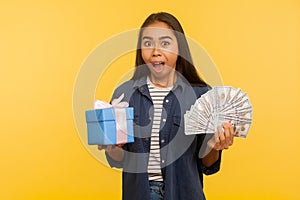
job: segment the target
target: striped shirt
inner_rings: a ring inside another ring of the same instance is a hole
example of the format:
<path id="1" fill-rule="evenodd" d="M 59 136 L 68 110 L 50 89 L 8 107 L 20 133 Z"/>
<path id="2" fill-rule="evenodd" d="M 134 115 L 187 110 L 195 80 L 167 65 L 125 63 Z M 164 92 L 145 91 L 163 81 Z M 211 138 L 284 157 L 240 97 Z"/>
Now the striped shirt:
<path id="1" fill-rule="evenodd" d="M 149 79 L 148 77 L 148 81 L 147 81 L 150 94 L 151 97 L 153 102 L 154 108 L 154 114 L 152 128 L 151 136 L 150 155 L 149 153 L 148 171 L 149 181 L 163 181 L 160 164 L 160 151 L 159 138 L 160 124 L 163 106 L 163 101 L 166 96 L 170 91 L 173 87 L 165 88 L 159 88 L 153 85 Z"/>

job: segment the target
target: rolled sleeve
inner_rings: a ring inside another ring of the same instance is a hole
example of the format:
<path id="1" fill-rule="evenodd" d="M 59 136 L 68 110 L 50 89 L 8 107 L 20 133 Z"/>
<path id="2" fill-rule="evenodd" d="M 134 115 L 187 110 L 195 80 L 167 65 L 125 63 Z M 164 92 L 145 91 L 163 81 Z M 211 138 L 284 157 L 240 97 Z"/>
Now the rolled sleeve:
<path id="1" fill-rule="evenodd" d="M 221 160 L 222 151 L 219 151 L 219 157 L 217 161 L 209 167 L 205 167 L 202 163 L 202 162 L 201 160 L 201 164 L 202 172 L 206 175 L 210 175 L 216 173 L 220 170 Z"/>
<path id="2" fill-rule="evenodd" d="M 110 167 L 115 168 L 123 168 L 124 162 L 127 158 L 128 154 L 127 156 L 126 145 L 126 144 L 122 147 L 124 151 L 124 157 L 122 161 L 117 161 L 110 157 L 108 153 L 106 152 L 105 151 L 106 158 Z"/>
<path id="3" fill-rule="evenodd" d="M 106 158 L 110 166 L 110 167 L 121 168 L 123 167 L 122 161 L 116 161 L 109 156 L 107 152 L 105 152 Z"/>

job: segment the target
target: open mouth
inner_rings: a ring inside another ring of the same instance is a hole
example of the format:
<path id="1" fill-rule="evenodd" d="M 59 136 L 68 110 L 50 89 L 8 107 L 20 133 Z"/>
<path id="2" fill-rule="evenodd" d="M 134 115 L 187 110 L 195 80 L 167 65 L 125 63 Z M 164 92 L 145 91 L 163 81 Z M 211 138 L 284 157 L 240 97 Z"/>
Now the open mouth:
<path id="1" fill-rule="evenodd" d="M 163 62 L 153 62 L 151 63 L 153 67 L 161 67 L 165 65 L 165 63 Z"/>

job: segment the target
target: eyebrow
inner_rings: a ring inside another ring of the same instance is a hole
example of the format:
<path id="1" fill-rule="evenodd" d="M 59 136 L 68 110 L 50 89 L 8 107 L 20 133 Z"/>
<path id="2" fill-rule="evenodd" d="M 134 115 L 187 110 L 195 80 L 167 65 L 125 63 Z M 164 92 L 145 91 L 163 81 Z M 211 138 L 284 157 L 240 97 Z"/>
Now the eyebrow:
<path id="1" fill-rule="evenodd" d="M 174 40 L 169 36 L 163 36 L 159 37 L 159 40 L 167 39 Z M 148 36 L 144 36 L 142 39 L 144 40 L 145 39 L 153 40 L 153 37 Z"/>

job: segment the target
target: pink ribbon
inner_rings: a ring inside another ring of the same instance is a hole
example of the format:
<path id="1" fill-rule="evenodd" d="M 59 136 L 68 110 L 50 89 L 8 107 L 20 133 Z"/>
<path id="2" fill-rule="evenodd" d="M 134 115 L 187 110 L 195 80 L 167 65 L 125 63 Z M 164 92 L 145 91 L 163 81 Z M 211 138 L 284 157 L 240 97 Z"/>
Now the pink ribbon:
<path id="1" fill-rule="evenodd" d="M 95 100 L 94 105 L 94 109 L 113 108 L 114 108 L 114 110 L 116 119 L 116 143 L 118 144 L 127 143 L 127 129 L 126 112 L 125 108 L 129 106 L 128 102 L 122 102 L 120 101 L 124 98 L 124 94 L 121 95 L 121 96 L 116 99 L 113 99 L 111 104 L 108 103 L 104 101 L 99 100 Z"/>

